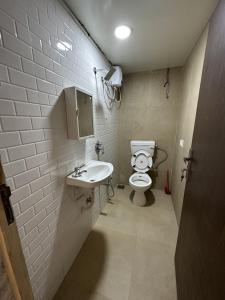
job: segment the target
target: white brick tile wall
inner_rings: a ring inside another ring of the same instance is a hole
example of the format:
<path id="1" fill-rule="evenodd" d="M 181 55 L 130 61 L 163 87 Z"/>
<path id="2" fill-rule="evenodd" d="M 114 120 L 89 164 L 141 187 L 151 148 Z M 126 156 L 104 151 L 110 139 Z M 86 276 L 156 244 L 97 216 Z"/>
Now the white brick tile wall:
<path id="1" fill-rule="evenodd" d="M 10 177 L 16 175 L 25 171 L 26 171 L 25 161 L 23 160 L 19 160 L 21 161 L 18 161 L 10 163 L 4 165 L 5 176 Z"/>
<path id="2" fill-rule="evenodd" d="M 42 190 L 36 192 L 31 194 L 31 195 L 19 202 L 19 204 L 21 212 L 23 212 L 27 210 L 27 209 L 31 207 L 36 203 L 42 199 L 43 195 L 43 194 Z"/>
<path id="3" fill-rule="evenodd" d="M 31 169 L 42 165 L 47 163 L 48 162 L 48 158 L 46 153 L 41 153 L 43 154 L 39 154 L 26 159 L 26 163 L 27 169 Z"/>
<path id="4" fill-rule="evenodd" d="M 27 264 L 29 265 L 32 265 L 35 260 L 41 255 L 42 251 L 41 247 L 39 247 L 41 246 L 37 247 L 33 253 L 32 252 L 32 256 L 31 254 L 27 260 Z"/>
<path id="5" fill-rule="evenodd" d="M 52 146 L 53 146 L 51 141 L 45 141 L 37 143 L 36 144 L 37 153 L 49 152 L 48 151 L 52 150 Z"/>
<path id="6" fill-rule="evenodd" d="M 52 72 L 48 70 L 46 70 L 46 79 L 50 82 L 58 85 L 61 86 L 63 85 L 63 79 L 62 77 L 57 75 L 57 74 Z"/>
<path id="7" fill-rule="evenodd" d="M 102 68 L 107 68 L 108 64 L 106 60 L 95 46 L 76 24 L 71 16 L 62 5 L 55 0 L 0 0 L 0 153 L 8 183 L 12 190 L 11 202 L 14 210 L 28 270 L 35 297 L 39 300 L 46 300 L 51 299 L 61 282 L 65 273 L 57 271 L 49 273 L 53 265 L 55 270 L 68 270 L 87 235 L 94 215 L 96 219 L 99 213 L 99 201 L 104 204 L 106 197 L 104 192 L 99 193 L 95 192 L 95 206 L 83 214 L 75 198 L 76 190 L 65 185 L 65 177 L 75 166 L 91 159 L 96 159 L 94 144 L 97 139 L 103 141 L 105 146 L 105 154 L 101 159 L 113 162 L 115 169 L 115 182 L 117 177 L 118 163 L 118 114 L 116 110 L 109 112 L 106 107 L 101 88 L 100 77 L 97 93 L 93 67 Z M 64 98 L 62 92 L 66 86 L 78 86 L 92 93 L 94 98 L 96 137 L 85 141 L 73 141 L 67 139 L 67 129 Z M 57 48 L 58 41 L 71 43 L 72 48 L 65 53 Z M 58 243 L 60 239 L 64 241 L 66 257 L 62 256 L 58 250 Z M 75 240 L 71 244 L 71 236 Z M 85 224 L 81 229 L 80 224 Z"/>
<path id="8" fill-rule="evenodd" d="M 3 43 L 4 47 L 15 52 L 20 55 L 29 59 L 31 59 L 33 58 L 32 53 L 32 48 L 22 41 L 2 30 L 2 35 Z"/>
<path id="9" fill-rule="evenodd" d="M 25 211 L 26 212 L 19 214 L 21 215 L 16 218 L 16 222 L 18 227 L 19 228 L 30 220 L 34 217 L 34 210 L 35 209 L 31 208 Z"/>
<path id="10" fill-rule="evenodd" d="M 0 48 L 0 63 L 5 64 L 7 66 L 12 67 L 19 70 L 22 70 L 21 61 L 20 57 L 16 54 L 9 50 L 4 48 Z"/>
<path id="11" fill-rule="evenodd" d="M 21 144 L 20 137 L 18 132 L 13 132 L 9 133 L 0 133 L 0 148 L 5 148 L 15 146 Z"/>
<path id="12" fill-rule="evenodd" d="M 15 103 L 16 114 L 19 116 L 41 116 L 40 105 L 28 103 L 16 102 L 18 103 Z"/>
<path id="13" fill-rule="evenodd" d="M 39 65 L 31 61 L 24 58 L 22 58 L 22 61 L 23 71 L 29 74 L 37 77 L 42 79 L 46 79 L 45 69 Z"/>
<path id="14" fill-rule="evenodd" d="M 24 73 L 25 72 L 20 72 L 16 70 L 9 68 L 9 75 L 11 83 L 21 86 L 26 88 L 37 89 L 36 78 Z"/>
<path id="15" fill-rule="evenodd" d="M 12 101 L 5 100 L 1 100 L 0 98 L 1 115 L 15 115 L 15 111 L 14 104 Z"/>
<path id="16" fill-rule="evenodd" d="M 23 144 L 32 143 L 38 142 L 44 140 L 44 132 L 41 128 L 40 130 L 36 130 L 24 131 L 20 132 L 21 139 Z"/>
<path id="17" fill-rule="evenodd" d="M 27 19 L 25 12 L 17 5 L 15 5 L 15 1 L 13 0 L 10 0 L 6 1 L 1 1 L 0 4 L 0 8 L 13 18 L 17 20 L 26 26 L 28 26 Z"/>
<path id="18" fill-rule="evenodd" d="M 42 232 L 44 229 L 45 231 L 46 225 L 47 227 L 49 223 L 53 221 L 55 217 L 55 213 L 53 212 L 47 216 L 43 221 L 38 224 L 39 231 Z"/>
<path id="19" fill-rule="evenodd" d="M 28 27 L 23 26 L 21 23 L 16 21 L 16 29 L 18 38 L 28 44 L 32 46 L 32 33 L 26 28 Z"/>
<path id="20" fill-rule="evenodd" d="M 8 154 L 11 161 L 13 161 L 24 158 L 32 156 L 36 154 L 36 149 L 34 144 L 30 144 L 28 145 L 23 145 L 15 147 L 12 147 L 8 149 Z"/>
<path id="21" fill-rule="evenodd" d="M 0 158 L 2 163 L 4 164 L 8 162 L 9 161 L 8 156 L 6 149 L 1 149 L 0 152 Z"/>
<path id="22" fill-rule="evenodd" d="M 27 90 L 27 95 L 29 103 L 30 102 L 42 104 L 49 104 L 49 101 L 48 94 L 45 94 L 37 91 L 31 90 Z"/>
<path id="23" fill-rule="evenodd" d="M 48 174 L 46 175 L 41 177 L 36 180 L 32 181 L 30 184 L 31 189 L 32 193 L 33 193 L 38 190 L 42 188 L 50 183 L 50 175 Z"/>
<path id="24" fill-rule="evenodd" d="M 18 204 L 17 204 L 13 206 L 12 205 L 14 217 L 18 217 L 20 214 L 20 210 Z"/>
<path id="25" fill-rule="evenodd" d="M 39 92 L 39 103 L 42 104 L 49 104 L 49 97 L 53 95 L 51 95 Z"/>
<path id="26" fill-rule="evenodd" d="M 32 121 L 33 129 L 46 129 L 51 128 L 51 120 L 49 118 L 43 117 L 39 117 L 41 118 L 32 118 Z"/>
<path id="27" fill-rule="evenodd" d="M 0 27 L 4 29 L 10 33 L 14 35 L 16 35 L 15 24 L 14 20 L 7 15 L 2 11 L 0 11 Z"/>
<path id="28" fill-rule="evenodd" d="M 36 21 L 32 18 L 28 17 L 29 27 L 30 31 L 32 32 L 48 43 L 50 43 L 50 33 L 44 28 Z"/>
<path id="29" fill-rule="evenodd" d="M 6 66 L 0 65 L 0 81 L 9 82 L 9 80 L 8 71 Z"/>
<path id="30" fill-rule="evenodd" d="M 31 182 L 36 179 L 41 175 L 39 175 L 39 171 L 36 167 L 36 169 L 33 169 L 25 172 L 14 177 L 15 187 L 18 188 L 22 186 Z"/>
<path id="31" fill-rule="evenodd" d="M 0 88 L 0 98 L 5 99 L 15 100 L 22 101 L 27 101 L 27 97 L 26 90 L 23 88 L 13 85 L 5 83 L 1 83 Z"/>
<path id="32" fill-rule="evenodd" d="M 43 209 L 44 209 L 53 202 L 53 198 L 52 194 L 50 194 L 48 195 L 40 200 L 40 201 L 35 204 L 34 209 L 35 207 L 35 211 L 36 215 L 38 213 Z"/>
<path id="33" fill-rule="evenodd" d="M 20 188 L 16 189 L 12 194 L 11 198 L 10 199 L 13 204 L 14 204 L 20 201 L 29 196 L 31 192 L 30 193 L 30 189 L 28 185 L 25 185 Z"/>
<path id="34" fill-rule="evenodd" d="M 54 22 L 49 21 L 48 13 L 47 10 L 42 10 L 40 14 L 39 13 L 40 24 L 48 30 L 51 36 L 53 36 L 57 37 L 57 29 L 56 24 L 52 23 Z"/>
<path id="35" fill-rule="evenodd" d="M 6 184 L 10 187 L 11 191 L 14 191 L 15 190 L 15 186 L 14 183 L 13 178 L 6 178 Z"/>
<path id="36" fill-rule="evenodd" d="M 9 131 L 24 130 L 32 129 L 31 123 L 31 119 L 30 118 L 18 117 L 3 117 L 5 116 L 1 117 L 2 125 L 2 126 L 5 131 Z"/>
<path id="37" fill-rule="evenodd" d="M 34 48 L 33 50 L 33 52 L 34 62 L 35 62 L 40 65 L 51 70 L 53 70 L 53 61 L 47 56 L 38 51 L 37 52 Z"/>
<path id="38" fill-rule="evenodd" d="M 38 89 L 39 91 L 52 94 L 56 94 L 56 90 L 55 85 L 47 81 L 41 80 L 42 79 L 37 79 L 37 83 Z"/>
<path id="39" fill-rule="evenodd" d="M 37 237 L 39 233 L 38 234 L 38 229 L 37 227 L 35 228 L 26 235 L 25 234 L 24 232 L 24 236 L 21 241 L 24 248 L 27 247 L 29 247 L 30 243 Z"/>
<path id="40" fill-rule="evenodd" d="M 24 228 L 25 228 L 25 232 L 28 233 L 35 227 L 40 225 L 43 219 L 45 219 L 46 215 L 46 214 L 45 210 L 43 210 L 41 211 L 31 219 L 30 220 L 30 221 L 26 223 L 27 222 L 23 222 L 25 223 Z"/>
<path id="41" fill-rule="evenodd" d="M 60 56 L 61 56 L 59 52 L 58 51 L 54 49 L 46 43 L 43 43 L 43 53 L 54 61 L 58 62 L 59 64 L 60 62 Z"/>
<path id="42" fill-rule="evenodd" d="M 35 249 L 39 246 L 49 233 L 49 230 L 47 226 L 46 229 L 41 233 L 30 243 L 29 248 L 29 249 L 31 253 L 34 252 Z"/>

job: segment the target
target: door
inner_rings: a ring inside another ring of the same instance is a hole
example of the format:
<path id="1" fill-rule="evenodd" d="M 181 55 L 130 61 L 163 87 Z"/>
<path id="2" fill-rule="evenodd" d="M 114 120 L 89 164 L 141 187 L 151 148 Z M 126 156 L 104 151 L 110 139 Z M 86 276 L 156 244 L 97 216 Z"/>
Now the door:
<path id="1" fill-rule="evenodd" d="M 18 233 L 11 209 L 8 199 L 7 193 L 8 189 L 5 183 L 3 170 L 0 162 L 0 265 L 0 299 L 2 300 L 6 299 L 27 300 L 34 300 L 27 271 Z"/>
<path id="2" fill-rule="evenodd" d="M 193 153 L 193 157 L 190 168 L 189 177 L 186 186 L 176 252 L 175 258 L 178 298 L 180 300 L 220 300 L 225 299 L 225 0 L 221 0 L 211 20 L 202 77 L 192 145 Z"/>

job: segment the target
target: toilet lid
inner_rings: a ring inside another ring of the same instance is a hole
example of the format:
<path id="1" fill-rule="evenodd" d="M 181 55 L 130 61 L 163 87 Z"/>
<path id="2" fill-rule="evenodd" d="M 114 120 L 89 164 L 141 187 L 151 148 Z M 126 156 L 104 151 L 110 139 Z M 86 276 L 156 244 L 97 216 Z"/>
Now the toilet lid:
<path id="1" fill-rule="evenodd" d="M 131 158 L 131 164 L 134 170 L 135 170 L 138 172 L 140 172 L 145 173 L 149 171 L 152 166 L 152 158 L 149 153 L 143 150 L 140 150 L 136 152 L 135 153 Z"/>

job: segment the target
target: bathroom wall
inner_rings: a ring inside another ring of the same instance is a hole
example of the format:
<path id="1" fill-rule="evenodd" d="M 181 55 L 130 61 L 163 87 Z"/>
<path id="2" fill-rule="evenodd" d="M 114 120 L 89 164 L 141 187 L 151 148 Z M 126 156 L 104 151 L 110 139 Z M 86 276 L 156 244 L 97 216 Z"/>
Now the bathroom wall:
<path id="1" fill-rule="evenodd" d="M 119 114 L 116 108 L 110 113 L 105 104 L 101 90 L 101 81 L 93 75 L 93 67 L 106 68 L 108 64 L 105 58 L 76 23 L 70 14 L 59 2 L 52 0 L 0 0 L 0 81 L 0 153 L 8 183 L 12 191 L 11 199 L 32 286 L 36 299 L 51 299 L 72 263 L 98 215 L 106 200 L 105 187 L 95 190 L 95 205 L 90 209 L 82 209 L 82 201 L 76 201 L 76 196 L 79 191 L 65 185 L 65 177 L 75 166 L 96 158 L 94 147 L 96 140 L 101 140 L 105 146 L 105 153 L 101 158 L 114 164 L 114 183 L 118 179 L 118 132 Z M 94 105 L 95 137 L 84 141 L 72 141 L 67 138 L 67 129 L 64 97 L 62 92 L 64 87 L 75 85 L 94 95 Z M 57 42 L 66 42 L 73 47 L 65 51 L 57 49 Z"/>
<path id="2" fill-rule="evenodd" d="M 201 78 L 206 46 L 208 33 L 208 28 L 206 28 L 193 50 L 188 59 L 182 71 L 182 76 L 181 99 L 179 111 L 179 120 L 177 129 L 176 146 L 176 152 L 174 164 L 173 169 L 172 192 L 172 196 L 176 215 L 178 222 L 180 221 L 185 185 L 185 180 L 181 181 L 181 169 L 185 167 L 183 159 L 186 155 L 187 157 L 191 146 L 194 127 L 197 105 L 200 87 Z M 184 145 L 180 147 L 180 140 L 184 140 Z"/>
<path id="3" fill-rule="evenodd" d="M 173 163 L 176 126 L 180 98 L 179 94 L 181 81 L 181 68 L 173 68 L 170 72 L 170 94 L 169 99 L 166 99 L 165 89 L 163 86 L 166 80 L 166 70 L 150 72 L 144 72 L 129 74 L 125 76 L 124 81 L 122 102 L 120 112 L 119 143 L 119 148 L 120 182 L 127 184 L 133 171 L 130 162 L 131 157 L 130 146 L 130 140 L 155 140 L 159 146 L 167 151 L 169 156 L 166 162 L 159 166 L 158 172 L 150 172 L 153 179 L 153 187 L 163 189 L 165 184 L 166 171 L 169 170 L 171 172 Z M 157 150 L 157 162 L 166 156 Z"/>

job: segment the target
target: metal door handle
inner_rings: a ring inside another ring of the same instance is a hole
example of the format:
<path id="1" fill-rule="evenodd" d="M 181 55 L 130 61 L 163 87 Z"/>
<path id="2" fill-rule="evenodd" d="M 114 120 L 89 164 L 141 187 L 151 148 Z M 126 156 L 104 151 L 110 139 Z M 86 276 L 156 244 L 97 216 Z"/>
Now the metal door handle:
<path id="1" fill-rule="evenodd" d="M 4 209 L 8 224 L 9 225 L 14 222 L 14 217 L 12 208 L 10 202 L 11 191 L 9 186 L 6 186 L 5 184 L 1 184 L 3 185 L 0 185 L 0 193 Z"/>
<path id="2" fill-rule="evenodd" d="M 192 161 L 193 161 L 193 152 L 191 148 L 189 151 L 189 153 L 187 157 L 184 157 L 184 161 L 186 165 L 188 163 Z"/>
<path id="3" fill-rule="evenodd" d="M 181 171 L 181 183 L 185 177 L 185 173 L 187 176 L 187 168 L 183 168 Z"/>
<path id="4" fill-rule="evenodd" d="M 189 175 L 191 167 L 191 164 L 193 160 L 193 150 L 191 149 L 190 148 L 189 153 L 187 157 L 184 157 L 184 161 L 187 166 L 185 167 L 187 168 L 182 169 L 182 170 L 181 180 L 182 182 L 185 177 L 187 182 Z M 184 174 L 185 172 L 185 176 Z"/>

